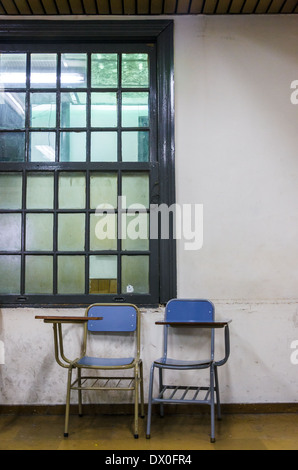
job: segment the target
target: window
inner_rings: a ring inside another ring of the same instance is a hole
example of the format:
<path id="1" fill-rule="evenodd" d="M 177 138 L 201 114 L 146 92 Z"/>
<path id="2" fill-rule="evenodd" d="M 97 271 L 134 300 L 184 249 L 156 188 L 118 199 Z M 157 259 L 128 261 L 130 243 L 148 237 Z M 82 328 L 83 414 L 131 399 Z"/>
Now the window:
<path id="1" fill-rule="evenodd" d="M 72 22 L 59 22 L 57 38 L 50 43 L 44 36 L 38 41 L 32 39 L 38 28 L 24 28 L 25 42 L 7 39 L 7 44 L 1 45 L 0 64 L 0 301 L 5 304 L 62 305 L 85 305 L 95 302 L 125 301 L 145 305 L 153 305 L 167 300 L 175 290 L 175 270 L 173 265 L 169 274 L 169 259 L 174 250 L 174 241 L 149 238 L 151 203 L 174 202 L 168 191 L 173 191 L 173 162 L 160 148 L 171 147 L 172 123 L 168 123 L 160 106 L 166 89 L 160 90 L 161 82 L 170 86 L 169 77 L 159 78 L 157 71 L 165 55 L 150 29 L 150 42 L 141 38 L 133 41 L 119 37 L 119 24 L 127 37 L 126 27 L 118 22 L 113 42 L 102 38 L 92 21 L 88 39 L 83 24 L 77 23 L 77 39 L 70 44 L 66 36 L 74 26 Z M 135 28 L 135 35 L 141 31 L 140 22 Z M 171 184 L 162 181 L 168 168 L 169 173 L 166 178 Z"/>

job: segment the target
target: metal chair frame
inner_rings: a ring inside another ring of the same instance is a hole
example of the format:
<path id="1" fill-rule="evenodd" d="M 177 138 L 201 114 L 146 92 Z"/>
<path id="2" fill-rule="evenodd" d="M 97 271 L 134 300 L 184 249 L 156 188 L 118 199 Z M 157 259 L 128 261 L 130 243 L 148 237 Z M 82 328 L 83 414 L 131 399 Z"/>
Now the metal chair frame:
<path id="1" fill-rule="evenodd" d="M 91 304 L 86 310 L 85 315 L 88 319 L 84 325 L 84 332 L 82 350 L 82 355 L 74 360 L 70 360 L 65 356 L 64 351 L 62 327 L 62 323 L 58 321 L 53 323 L 54 335 L 55 359 L 60 366 L 68 369 L 64 436 L 68 437 L 70 403 L 71 390 L 78 390 L 78 399 L 79 415 L 82 416 L 82 391 L 89 390 L 102 390 L 109 391 L 113 390 L 130 391 L 134 392 L 134 437 L 138 439 L 138 431 L 139 397 L 141 401 L 141 416 L 144 417 L 143 367 L 142 359 L 140 357 L 140 311 L 134 304 Z M 123 330 L 117 328 L 117 324 L 113 331 L 121 332 L 134 331 L 136 338 L 136 350 L 134 355 L 130 360 L 122 358 L 115 359 L 99 358 L 94 358 L 86 356 L 88 343 L 88 332 L 92 323 L 96 331 L 106 332 L 107 330 L 101 329 L 101 321 L 98 317 L 103 317 L 104 321 L 106 309 L 122 309 L 127 307 L 132 308 L 136 315 L 134 328 L 130 330 Z M 128 369 L 133 369 L 133 375 L 129 377 L 120 375 L 114 376 L 105 375 L 104 377 L 92 375 L 92 371 L 99 370 L 104 371 L 119 370 L 123 371 Z M 90 375 L 82 376 L 82 369 L 89 369 Z M 75 369 L 77 369 L 77 377 L 73 382 L 72 375 Z M 93 309 L 96 313 L 96 318 L 92 320 Z M 111 380 L 118 381 L 116 385 L 111 384 Z M 96 365 L 96 361 L 103 361 L 101 365 Z M 105 383 L 101 385 L 98 381 L 104 381 Z M 130 384 L 121 385 L 128 381 Z"/>
<path id="2" fill-rule="evenodd" d="M 214 306 L 210 301 L 201 299 L 173 299 L 167 303 L 165 311 L 165 321 L 155 323 L 164 326 L 164 345 L 163 356 L 152 363 L 150 371 L 148 407 L 148 416 L 146 438 L 150 439 L 151 426 L 152 404 L 156 403 L 160 405 L 160 416 L 164 415 L 163 404 L 206 404 L 210 405 L 211 413 L 211 434 L 210 441 L 215 443 L 215 398 L 216 396 L 217 413 L 218 419 L 221 419 L 221 410 L 218 377 L 218 368 L 226 363 L 229 357 L 230 352 L 229 325 L 230 321 L 219 322 L 215 322 L 214 317 Z M 203 328 L 207 328 L 211 329 L 210 347 L 210 358 L 206 360 L 185 361 L 168 358 L 168 337 L 170 328 L 180 328 L 178 327 Z M 204 386 L 168 385 L 163 383 L 163 369 L 182 370 L 201 370 L 210 368 L 210 379 L 208 387 Z M 224 328 L 225 350 L 225 355 L 223 359 L 219 361 L 214 361 L 214 350 L 215 328 Z M 192 319 L 192 314 L 188 315 L 187 306 L 191 301 L 193 309 L 195 303 L 199 308 L 204 305 L 205 309 L 202 318 L 197 313 Z M 153 392 L 154 374 L 156 368 L 159 372 L 159 392 L 157 396 L 153 398 Z M 172 392 L 169 397 L 164 397 L 167 390 Z M 171 309 L 174 307 L 175 312 L 172 314 Z M 206 313 L 206 305 L 209 309 Z M 178 393 L 182 393 L 181 397 Z"/>

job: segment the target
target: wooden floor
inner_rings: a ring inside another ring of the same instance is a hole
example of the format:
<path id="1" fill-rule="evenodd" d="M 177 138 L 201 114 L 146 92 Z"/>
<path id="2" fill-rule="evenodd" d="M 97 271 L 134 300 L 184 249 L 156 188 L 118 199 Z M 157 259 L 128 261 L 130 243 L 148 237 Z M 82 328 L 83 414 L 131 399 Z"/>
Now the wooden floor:
<path id="1" fill-rule="evenodd" d="M 146 439 L 146 419 L 140 420 L 140 434 L 138 439 L 134 439 L 132 429 L 133 417 L 129 415 L 100 415 L 79 417 L 75 415 L 70 417 L 69 438 L 63 438 L 64 419 L 62 415 L 35 415 L 28 416 L 0 415 L 0 450 L 99 450 L 103 451 L 122 450 L 130 451 L 134 456 L 139 450 L 156 451 L 179 450 L 183 451 L 206 450 L 298 450 L 298 413 L 277 413 L 275 414 L 225 414 L 221 422 L 216 422 L 216 444 L 211 444 L 209 440 L 209 416 L 205 414 L 191 415 L 173 414 L 160 418 L 157 414 L 152 417 L 151 439 Z"/>

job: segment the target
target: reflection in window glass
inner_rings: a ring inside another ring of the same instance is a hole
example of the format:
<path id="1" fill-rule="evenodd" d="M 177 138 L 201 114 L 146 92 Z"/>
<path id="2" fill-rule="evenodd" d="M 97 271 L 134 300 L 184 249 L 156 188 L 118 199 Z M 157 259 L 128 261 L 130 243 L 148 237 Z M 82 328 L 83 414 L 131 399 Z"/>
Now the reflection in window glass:
<path id="1" fill-rule="evenodd" d="M 117 161 L 117 145 L 118 137 L 117 132 L 91 132 L 91 161 L 97 162 L 101 161 L 102 162 L 110 162 Z"/>
<path id="2" fill-rule="evenodd" d="M 25 93 L 9 92 L 0 92 L 0 129 L 21 129 L 25 127 Z"/>
<path id="3" fill-rule="evenodd" d="M 97 294 L 102 294 L 117 293 L 117 256 L 105 255 L 100 255 L 98 256 L 90 256 L 89 290 L 89 293 Z"/>
<path id="4" fill-rule="evenodd" d="M 1 294 L 20 294 L 20 288 L 21 256 L 15 255 L 0 255 L 0 290 Z"/>
<path id="5" fill-rule="evenodd" d="M 122 54 L 122 88 L 137 87 L 148 87 L 149 83 L 149 75 L 148 54 L 136 53 L 131 54 Z"/>
<path id="6" fill-rule="evenodd" d="M 31 67 L 30 82 L 31 88 L 55 88 L 57 83 L 57 55 L 49 53 L 35 53 L 31 55 Z"/>
<path id="7" fill-rule="evenodd" d="M 69 93 L 61 93 L 61 127 L 86 127 L 86 93 L 67 92 Z"/>
<path id="8" fill-rule="evenodd" d="M 61 55 L 61 87 L 72 88 L 82 88 L 87 86 L 87 55 L 84 53 L 65 53 Z"/>
<path id="9" fill-rule="evenodd" d="M 58 251 L 83 251 L 85 247 L 85 214 L 58 214 Z"/>
<path id="10" fill-rule="evenodd" d="M 31 127 L 46 128 L 51 128 L 56 126 L 56 93 L 32 93 L 30 97 L 30 111 L 31 109 L 30 117 L 30 121 Z"/>
<path id="11" fill-rule="evenodd" d="M 53 251 L 53 214 L 39 214 L 34 213 L 26 215 L 26 251 Z"/>
<path id="12" fill-rule="evenodd" d="M 144 251 L 149 250 L 149 217 L 147 213 L 143 213 L 133 214 L 128 213 L 126 214 L 122 214 L 121 232 L 122 242 L 122 250 L 139 251 Z"/>
<path id="13" fill-rule="evenodd" d="M 63 172 L 59 174 L 59 179 L 58 204 L 60 209 L 81 209 L 85 208 L 86 204 L 86 180 L 84 172 Z"/>
<path id="14" fill-rule="evenodd" d="M 117 127 L 117 98 L 116 93 L 106 92 L 99 92 L 97 93 L 92 93 L 91 98 L 91 127 Z"/>
<path id="15" fill-rule="evenodd" d="M 105 250 L 117 250 L 117 215 L 113 214 L 90 214 L 90 250 L 94 251 Z"/>
<path id="16" fill-rule="evenodd" d="M 149 207 L 149 175 L 146 173 L 129 173 L 123 175 L 122 180 L 122 196 L 126 196 L 126 207 L 128 207 L 135 204 L 139 204 L 147 208 Z"/>
<path id="17" fill-rule="evenodd" d="M 21 214 L 5 213 L 0 215 L 0 251 L 19 251 L 21 248 Z"/>
<path id="18" fill-rule="evenodd" d="M 113 88 L 117 87 L 118 83 L 118 58 L 117 54 L 91 54 L 91 86 L 94 87 L 109 88 Z"/>
<path id="19" fill-rule="evenodd" d="M 137 293 L 149 293 L 149 256 L 132 256 L 126 255 L 122 257 L 122 293 L 132 292 Z"/>
<path id="20" fill-rule="evenodd" d="M 122 132 L 122 161 L 130 162 L 149 162 L 149 131 L 143 131 L 139 132 L 137 131 L 132 131 L 128 132 Z"/>
<path id="21" fill-rule="evenodd" d="M 0 162 L 25 162 L 25 132 L 0 132 Z"/>
<path id="22" fill-rule="evenodd" d="M 100 205 L 102 209 L 105 208 L 117 208 L 117 173 L 92 172 L 90 178 L 90 208 L 95 209 Z"/>
<path id="23" fill-rule="evenodd" d="M 27 186 L 26 205 L 27 209 L 53 209 L 54 201 L 54 177 L 52 173 L 48 172 L 42 173 L 41 171 L 36 173 L 29 173 L 27 177 Z"/>
<path id="24" fill-rule="evenodd" d="M 10 53 L 0 53 L 0 88 L 22 88 L 26 86 L 26 54 Z"/>
<path id="25" fill-rule="evenodd" d="M 26 256 L 25 267 L 25 294 L 53 294 L 53 260 L 52 256 Z"/>
<path id="26" fill-rule="evenodd" d="M 60 132 L 60 162 L 81 162 L 86 161 L 86 132 Z"/>
<path id="27" fill-rule="evenodd" d="M 29 161 L 34 162 L 55 162 L 55 156 L 56 134 L 53 132 L 31 132 L 30 135 L 29 160 Z"/>
<path id="28" fill-rule="evenodd" d="M 21 209 L 22 205 L 22 173 L 0 173 L 0 209 Z"/>
<path id="29" fill-rule="evenodd" d="M 81 294 L 85 292 L 85 256 L 73 256 L 58 256 L 58 294 Z"/>
<path id="30" fill-rule="evenodd" d="M 149 127 L 149 112 L 148 99 L 149 97 L 148 93 L 126 92 L 128 93 L 122 93 L 122 127 Z"/>

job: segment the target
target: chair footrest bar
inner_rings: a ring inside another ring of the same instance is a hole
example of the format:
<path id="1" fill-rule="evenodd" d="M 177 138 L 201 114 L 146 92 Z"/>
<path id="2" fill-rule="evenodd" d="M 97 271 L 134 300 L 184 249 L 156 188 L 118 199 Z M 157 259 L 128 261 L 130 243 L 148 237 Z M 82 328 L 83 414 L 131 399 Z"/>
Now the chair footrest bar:
<path id="1" fill-rule="evenodd" d="M 152 398 L 152 402 L 159 403 L 210 403 L 209 397 L 210 395 L 210 387 L 186 386 L 164 385 L 156 398 Z"/>
<path id="2" fill-rule="evenodd" d="M 71 385 L 71 390 L 121 390 L 125 391 L 130 390 L 135 390 L 134 381 L 135 381 L 134 377 L 103 377 L 89 376 L 85 376 L 80 379 L 81 385 L 78 378 Z M 127 384 L 123 386 L 123 382 L 130 382 Z"/>

